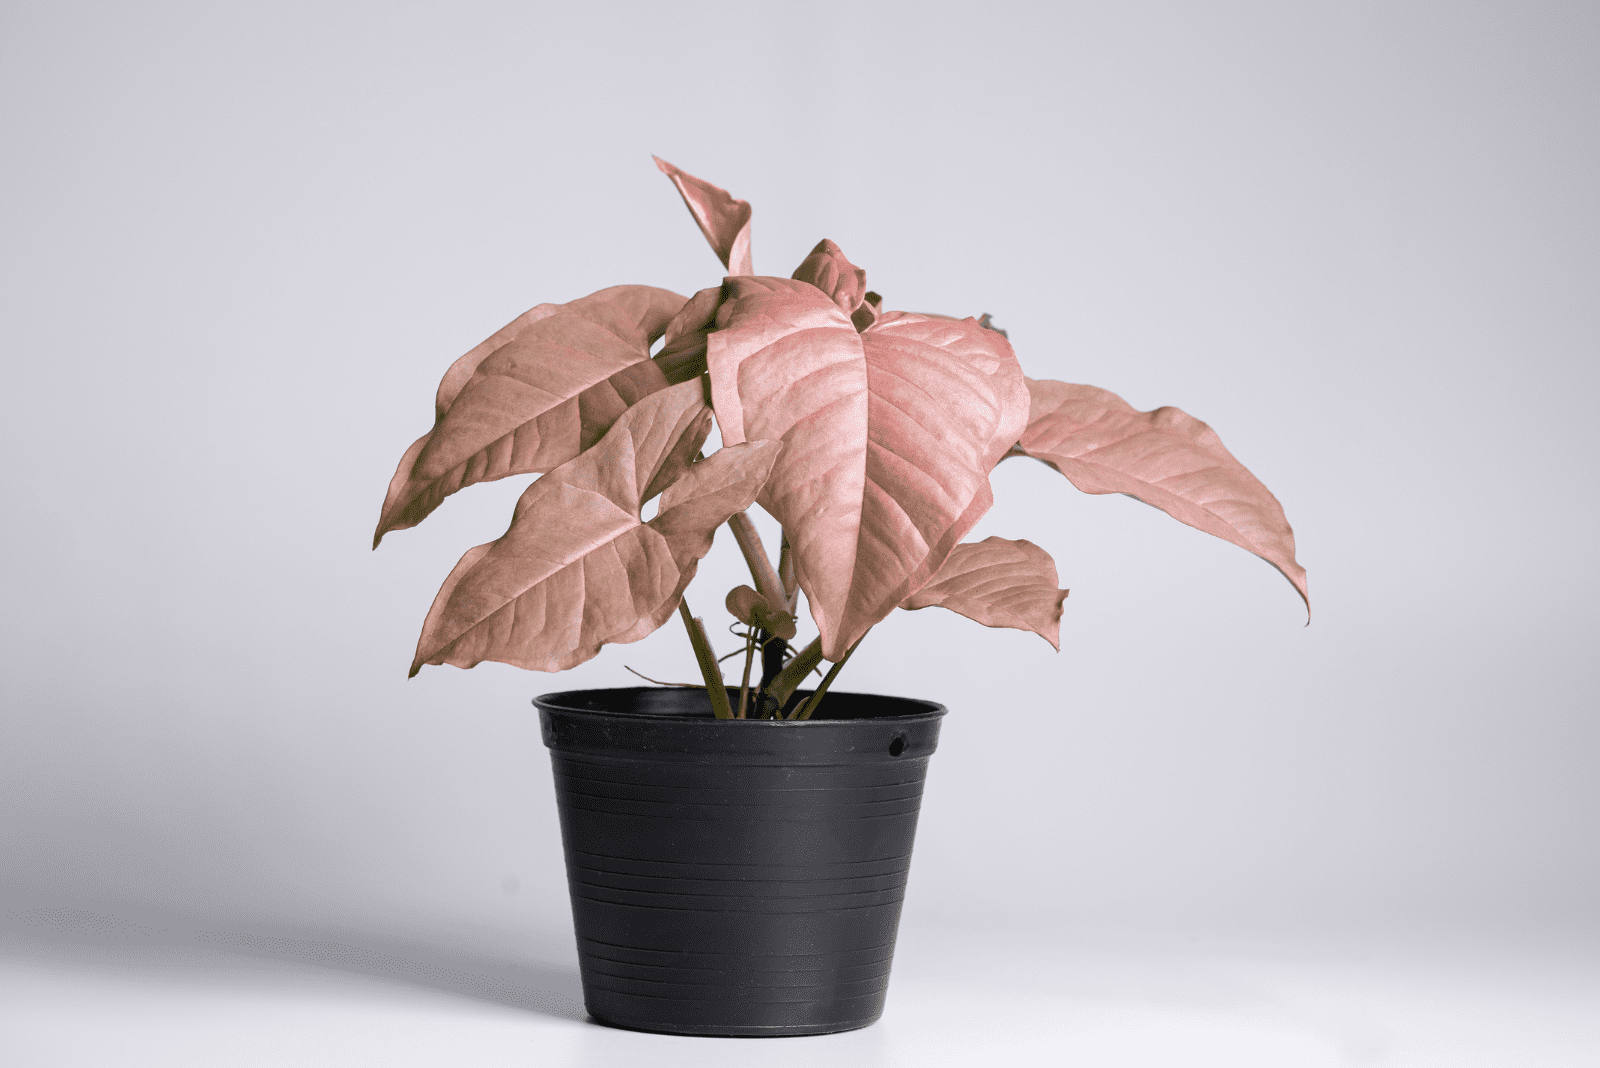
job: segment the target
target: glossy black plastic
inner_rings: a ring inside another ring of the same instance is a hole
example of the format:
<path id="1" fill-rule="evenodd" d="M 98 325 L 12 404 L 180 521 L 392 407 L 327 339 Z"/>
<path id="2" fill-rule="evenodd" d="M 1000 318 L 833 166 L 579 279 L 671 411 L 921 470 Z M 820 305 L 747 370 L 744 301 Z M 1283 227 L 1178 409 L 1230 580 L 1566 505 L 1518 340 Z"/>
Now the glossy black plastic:
<path id="1" fill-rule="evenodd" d="M 946 709 L 930 701 L 830 692 L 812 721 L 716 721 L 703 690 L 628 688 L 547 694 L 537 699 L 544 741 L 551 751 L 587 1011 L 600 1022 L 640 1030 L 704 1035 L 765 1036 L 819 1034 L 863 1027 L 882 1013 L 927 766 Z"/>

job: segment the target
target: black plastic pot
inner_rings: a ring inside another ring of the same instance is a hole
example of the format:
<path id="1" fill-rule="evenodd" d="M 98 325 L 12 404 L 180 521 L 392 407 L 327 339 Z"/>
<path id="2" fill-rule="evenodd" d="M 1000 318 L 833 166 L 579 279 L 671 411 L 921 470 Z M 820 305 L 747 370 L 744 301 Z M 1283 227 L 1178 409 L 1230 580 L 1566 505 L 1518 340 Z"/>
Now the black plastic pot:
<path id="1" fill-rule="evenodd" d="M 946 709 L 929 701 L 830 692 L 811 721 L 715 720 L 703 690 L 627 688 L 549 694 L 537 698 L 544 741 L 551 750 L 586 1008 L 597 1021 L 636 1030 L 722 1036 L 806 1035 L 848 1030 L 872 1024 L 882 1013 L 927 765 Z"/>

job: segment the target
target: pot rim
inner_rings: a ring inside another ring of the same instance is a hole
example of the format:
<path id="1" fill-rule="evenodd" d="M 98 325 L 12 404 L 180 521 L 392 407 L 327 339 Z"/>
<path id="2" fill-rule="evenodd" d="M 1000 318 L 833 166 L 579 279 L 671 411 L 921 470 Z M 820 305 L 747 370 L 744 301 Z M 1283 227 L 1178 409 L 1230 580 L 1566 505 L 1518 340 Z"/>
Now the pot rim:
<path id="1" fill-rule="evenodd" d="M 681 689 L 700 689 L 704 687 L 673 687 L 638 686 L 634 687 L 599 687 L 560 691 L 538 695 L 531 700 L 538 709 L 570 715 L 702 725 L 717 728 L 773 727 L 812 728 L 827 727 L 838 728 L 859 727 L 865 723 L 914 723 L 942 718 L 949 711 L 943 704 L 926 699 L 829 689 L 828 695 L 887 700 L 924 707 L 918 711 L 865 718 L 822 718 L 807 720 L 763 719 L 718 719 L 713 716 L 683 715 L 577 707 L 562 701 L 583 694 L 624 694 Z M 811 694 L 813 690 L 796 690 L 797 694 Z"/>

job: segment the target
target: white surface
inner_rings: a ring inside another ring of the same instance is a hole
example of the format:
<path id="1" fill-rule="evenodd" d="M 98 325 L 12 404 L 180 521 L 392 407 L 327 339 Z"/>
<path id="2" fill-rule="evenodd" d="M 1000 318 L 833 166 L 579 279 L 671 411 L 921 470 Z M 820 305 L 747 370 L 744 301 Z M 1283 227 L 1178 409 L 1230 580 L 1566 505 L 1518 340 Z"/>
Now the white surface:
<path id="1" fill-rule="evenodd" d="M 885 1016 L 873 1027 L 840 1035 L 790 1039 L 708 1039 L 650 1035 L 607 1028 L 585 1021 L 570 945 L 514 932 L 413 931 L 404 935 L 364 927 L 297 931 L 148 917 L 132 920 L 82 908 L 37 906 L 7 911 L 0 941 L 0 1062 L 8 1068 L 99 1066 L 375 1066 L 827 1065 L 854 1066 L 1079 1065 L 1097 1068 L 1261 1068 L 1587 1068 L 1600 1063 L 1600 961 L 1531 949 L 1361 949 L 1346 945 L 1175 946 L 1153 939 L 1084 941 L 955 928 L 912 916 L 904 923 Z"/>

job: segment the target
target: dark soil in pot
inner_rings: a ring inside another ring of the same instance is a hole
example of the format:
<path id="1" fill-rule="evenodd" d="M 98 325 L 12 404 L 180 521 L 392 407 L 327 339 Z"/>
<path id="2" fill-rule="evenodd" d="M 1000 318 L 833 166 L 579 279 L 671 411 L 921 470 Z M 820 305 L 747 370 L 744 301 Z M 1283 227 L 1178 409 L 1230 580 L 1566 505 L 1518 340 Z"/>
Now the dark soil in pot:
<path id="1" fill-rule="evenodd" d="M 551 751 L 587 1011 L 600 1022 L 641 1030 L 705 1035 L 766 1036 L 818 1034 L 863 1027 L 882 1013 L 927 765 L 946 709 L 933 702 L 830 691 L 812 721 L 715 720 L 703 690 L 625 688 L 548 694 L 537 699 L 544 741 Z"/>

